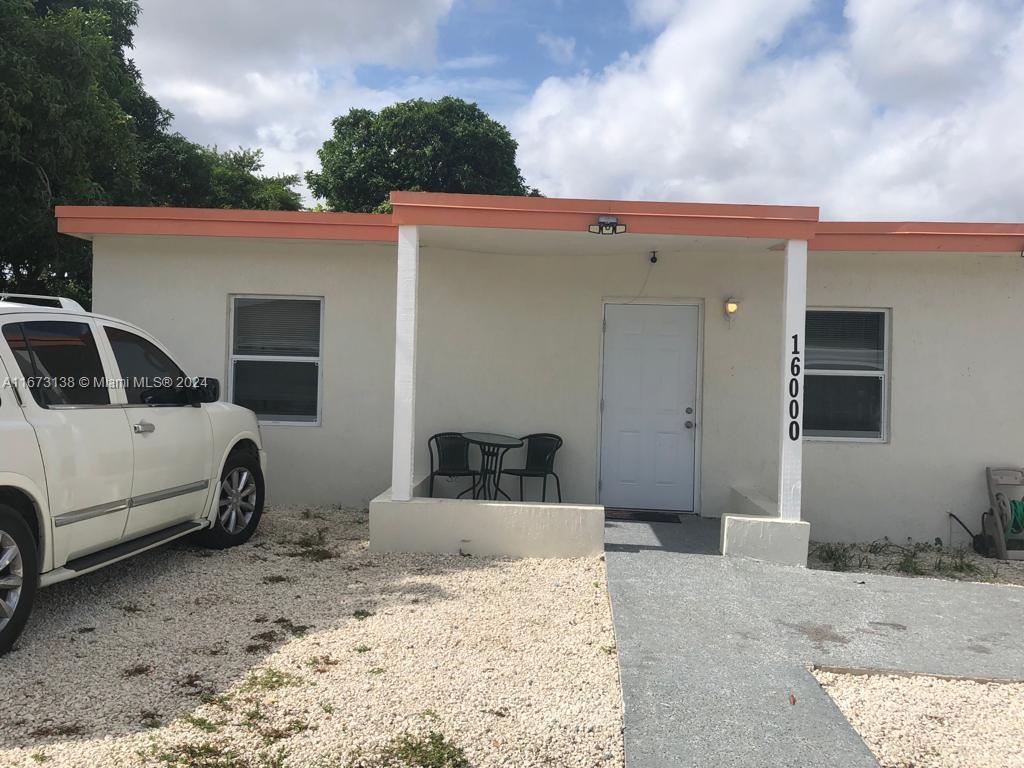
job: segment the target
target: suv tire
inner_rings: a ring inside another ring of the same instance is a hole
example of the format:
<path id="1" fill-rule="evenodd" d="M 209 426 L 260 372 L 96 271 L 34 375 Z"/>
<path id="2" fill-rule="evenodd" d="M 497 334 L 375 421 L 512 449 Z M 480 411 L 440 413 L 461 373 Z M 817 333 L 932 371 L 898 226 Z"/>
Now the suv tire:
<path id="1" fill-rule="evenodd" d="M 0 600 L 3 604 L 0 608 L 0 654 L 4 654 L 12 647 L 24 628 L 33 605 L 39 581 L 39 570 L 37 542 L 23 516 L 15 508 L 0 502 Z"/>
<path id="2" fill-rule="evenodd" d="M 263 511 L 265 490 L 264 481 L 258 457 L 249 451 L 234 451 L 229 456 L 222 471 L 214 515 L 213 526 L 197 534 L 197 541 L 202 546 L 213 549 L 224 549 L 244 543 L 249 540 L 257 528 Z"/>

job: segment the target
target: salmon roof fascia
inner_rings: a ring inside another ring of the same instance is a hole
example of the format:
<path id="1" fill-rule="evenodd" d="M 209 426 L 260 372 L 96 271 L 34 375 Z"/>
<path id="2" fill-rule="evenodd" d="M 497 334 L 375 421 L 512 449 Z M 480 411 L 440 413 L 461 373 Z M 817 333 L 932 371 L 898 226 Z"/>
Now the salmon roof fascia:
<path id="1" fill-rule="evenodd" d="M 252 210 L 101 206 L 57 206 L 55 212 L 59 232 L 88 239 L 96 235 L 124 235 L 226 237 L 246 237 L 334 241 L 393 242 L 397 241 L 397 228 L 391 223 L 391 215 L 325 212 L 256 211 Z"/>
<path id="2" fill-rule="evenodd" d="M 962 253 L 1024 253 L 1024 224 L 933 222 L 819 222 L 816 236 L 808 243 L 811 251 L 856 252 L 939 252 Z"/>
<path id="3" fill-rule="evenodd" d="M 633 234 L 755 238 L 810 239 L 815 234 L 819 210 L 814 207 L 623 201 L 406 192 L 392 192 L 391 197 L 394 224 L 415 225 L 573 231 L 585 232 L 598 216 L 614 216 Z"/>
<path id="4" fill-rule="evenodd" d="M 58 232 L 87 239 L 95 235 L 149 235 L 265 238 L 365 242 L 396 242 L 398 224 L 573 231 L 584 231 L 600 216 L 616 216 L 631 234 L 651 234 L 808 240 L 811 251 L 876 252 L 941 252 L 1024 253 L 1024 224 L 933 222 L 851 222 L 819 221 L 816 207 L 622 201 L 495 196 L 438 193 L 394 192 L 392 196 L 393 214 L 257 211 L 250 210 L 99 206 L 56 206 Z"/>

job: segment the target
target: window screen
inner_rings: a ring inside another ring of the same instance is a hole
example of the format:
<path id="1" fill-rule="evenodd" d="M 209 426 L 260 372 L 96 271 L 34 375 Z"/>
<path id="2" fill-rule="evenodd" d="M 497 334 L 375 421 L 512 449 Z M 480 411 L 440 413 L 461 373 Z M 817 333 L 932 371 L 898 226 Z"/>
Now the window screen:
<path id="1" fill-rule="evenodd" d="M 36 321 L 3 326 L 4 337 L 17 359 L 22 374 L 29 382 L 34 399 L 41 407 L 106 405 L 110 403 L 109 392 L 104 371 L 90 325 L 86 323 L 58 321 Z"/>
<path id="2" fill-rule="evenodd" d="M 318 357 L 320 348 L 320 301 L 316 299 L 236 298 L 234 317 L 234 354 L 240 356 L 265 356 Z"/>
<path id="3" fill-rule="evenodd" d="M 807 361 L 805 372 L 804 413 L 803 422 L 804 434 L 811 437 L 881 440 L 885 438 L 885 409 L 888 375 L 886 365 L 887 313 L 881 310 L 810 310 L 806 319 Z"/>
<path id="4" fill-rule="evenodd" d="M 322 300 L 317 298 L 236 297 L 233 301 L 231 372 L 232 402 L 254 410 L 262 422 L 313 424 L 319 422 L 320 404 L 321 317 Z"/>

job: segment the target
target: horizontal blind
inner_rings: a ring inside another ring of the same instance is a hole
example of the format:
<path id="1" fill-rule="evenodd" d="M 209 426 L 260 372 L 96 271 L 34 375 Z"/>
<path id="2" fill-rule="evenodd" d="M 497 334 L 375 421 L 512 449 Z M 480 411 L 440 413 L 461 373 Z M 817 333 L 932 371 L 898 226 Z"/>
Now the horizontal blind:
<path id="1" fill-rule="evenodd" d="M 806 312 L 807 369 L 827 370 L 884 371 L 885 312 L 851 311 L 823 311 L 815 310 Z"/>
<path id="2" fill-rule="evenodd" d="M 318 357 L 320 353 L 320 299 L 245 298 L 235 298 L 234 325 L 234 355 L 306 357 Z"/>

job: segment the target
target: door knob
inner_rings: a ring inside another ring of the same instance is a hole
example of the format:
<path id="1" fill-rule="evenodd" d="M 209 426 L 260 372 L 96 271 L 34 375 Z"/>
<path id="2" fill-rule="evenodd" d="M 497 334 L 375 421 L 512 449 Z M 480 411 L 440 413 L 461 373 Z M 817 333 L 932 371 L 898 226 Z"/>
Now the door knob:
<path id="1" fill-rule="evenodd" d="M 684 425 L 686 429 L 693 429 L 695 425 L 693 421 L 687 420 Z"/>
<path id="2" fill-rule="evenodd" d="M 133 432 L 136 434 L 145 434 L 155 432 L 156 428 L 154 424 L 143 421 L 133 425 Z"/>

